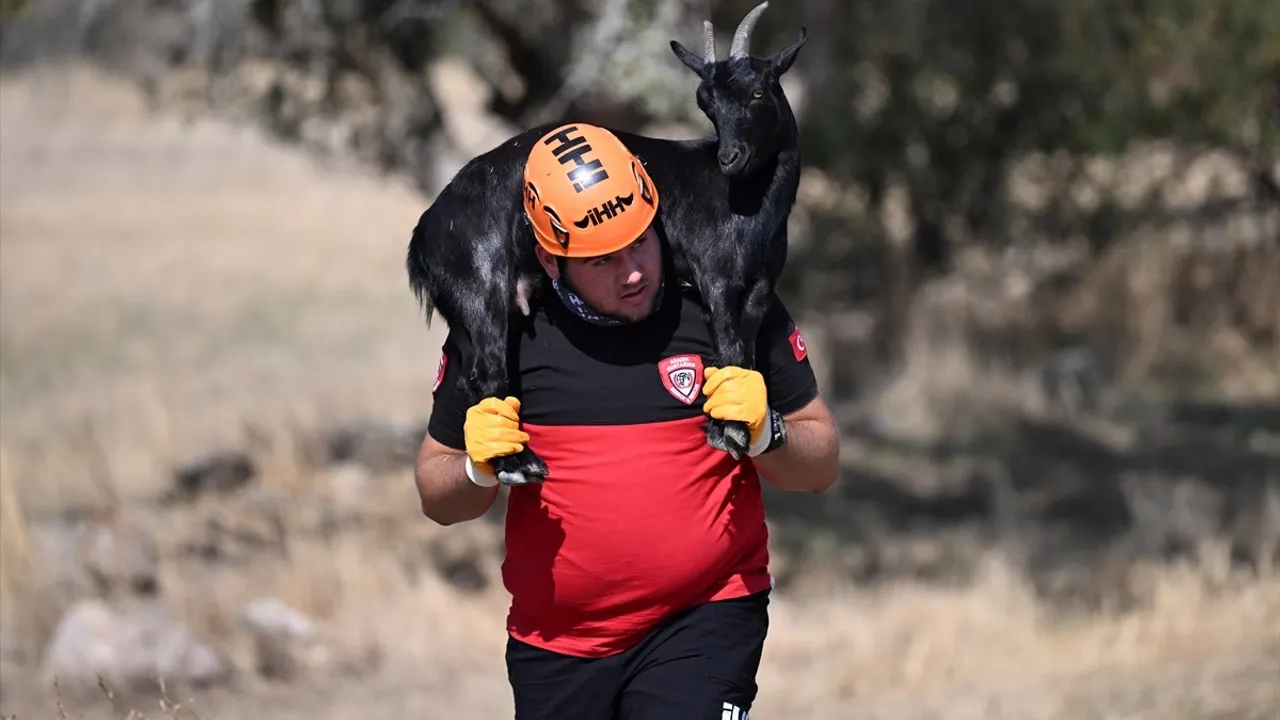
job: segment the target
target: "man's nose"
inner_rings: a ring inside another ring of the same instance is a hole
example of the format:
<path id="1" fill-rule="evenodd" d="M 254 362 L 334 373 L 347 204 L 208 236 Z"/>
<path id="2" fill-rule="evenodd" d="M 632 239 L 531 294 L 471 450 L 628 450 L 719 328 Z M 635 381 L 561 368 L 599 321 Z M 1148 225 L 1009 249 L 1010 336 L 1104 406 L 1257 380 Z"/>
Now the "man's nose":
<path id="1" fill-rule="evenodd" d="M 626 277 L 626 284 L 634 284 L 640 282 L 643 278 L 642 266 L 633 252 L 626 252 L 623 257 L 623 267 Z"/>

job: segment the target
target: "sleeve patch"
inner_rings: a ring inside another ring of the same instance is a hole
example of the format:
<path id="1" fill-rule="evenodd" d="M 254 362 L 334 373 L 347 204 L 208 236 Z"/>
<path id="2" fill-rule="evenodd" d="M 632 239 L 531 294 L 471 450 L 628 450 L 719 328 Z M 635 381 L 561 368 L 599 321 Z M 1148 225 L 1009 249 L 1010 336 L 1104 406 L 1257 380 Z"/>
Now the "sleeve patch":
<path id="1" fill-rule="evenodd" d="M 801 334 L 798 326 L 793 326 L 793 330 L 789 337 L 789 340 L 793 354 L 797 362 L 802 362 L 807 356 L 807 346 Z"/>
<path id="2" fill-rule="evenodd" d="M 445 376 L 448 357 L 443 348 L 442 347 L 439 362 L 438 360 L 437 375 L 432 387 L 432 393 L 434 394 L 440 387 Z"/>

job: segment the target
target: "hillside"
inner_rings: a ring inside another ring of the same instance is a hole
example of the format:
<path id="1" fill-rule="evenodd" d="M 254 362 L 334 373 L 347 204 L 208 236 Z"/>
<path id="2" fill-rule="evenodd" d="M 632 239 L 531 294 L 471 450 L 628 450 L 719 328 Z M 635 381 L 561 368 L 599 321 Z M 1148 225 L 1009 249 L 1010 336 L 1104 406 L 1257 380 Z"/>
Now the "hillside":
<path id="1" fill-rule="evenodd" d="M 383 179 L 342 160 L 321 162 L 264 140 L 256 129 L 148 113 L 133 89 L 98 72 L 80 67 L 4 76 L 0 101 L 0 297 L 3 484 L 2 714 L 48 718 L 54 702 L 33 683 L 64 609 L 102 593 L 114 610 L 79 605 L 93 637 L 109 638 L 131 618 L 171 616 L 223 661 L 210 689 L 174 692 L 204 718 L 476 718 L 504 716 L 510 703 L 501 666 L 503 593 L 495 574 L 501 547 L 494 523 L 440 530 L 420 518 L 400 450 L 426 412 L 440 334 L 423 328 L 404 283 L 401 261 L 407 231 L 426 200 L 399 181 Z M 1230 569 L 1231 539 L 1253 537 L 1241 523 L 1200 531 L 1193 521 L 1164 530 L 1138 518 L 1124 537 L 1166 533 L 1198 543 L 1180 564 L 1149 563 L 1140 552 L 1117 550 L 1112 563 L 1090 560 L 1083 580 L 1028 575 L 1018 549 L 1048 548 L 1056 530 L 1039 515 L 965 508 L 944 458 L 926 466 L 915 452 L 880 448 L 867 457 L 849 434 L 857 465 L 823 505 L 776 497 L 778 571 L 791 585 L 777 600 L 755 716 L 827 718 L 1253 718 L 1275 717 L 1280 698 L 1280 578 Z M 245 454 L 254 468 L 222 490 L 209 472 L 190 495 L 161 502 L 174 486 L 173 470 L 220 451 Z M 308 641 L 266 640 L 239 617 L 251 600 L 275 597 L 309 622 Z M 64 703 L 89 718 L 121 717 L 130 705 L 155 712 L 155 699 L 120 693 L 113 713 L 89 681 L 64 683 Z M 366 450 L 314 449 L 316 438 L 338 428 L 366 428 Z M 837 535 L 790 531 L 821 508 Z M 1047 425 L 1027 441 L 1067 442 Z M 838 542 L 851 517 L 860 519 L 851 545 Z M 1117 452 L 1108 473 L 1136 472 Z M 1082 440 L 1062 457 L 1100 450 Z M 1041 473 L 1055 466 L 1044 455 L 1032 459 Z M 1280 535 L 1260 525 L 1259 543 Z"/>

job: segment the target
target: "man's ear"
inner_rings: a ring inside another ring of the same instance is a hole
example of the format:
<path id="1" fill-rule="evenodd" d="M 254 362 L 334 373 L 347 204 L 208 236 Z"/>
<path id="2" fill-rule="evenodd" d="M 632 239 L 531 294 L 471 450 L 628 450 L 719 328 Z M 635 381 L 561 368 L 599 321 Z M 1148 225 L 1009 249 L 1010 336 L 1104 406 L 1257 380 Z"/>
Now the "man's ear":
<path id="1" fill-rule="evenodd" d="M 540 245 L 535 248 L 536 255 L 539 263 L 552 280 L 559 280 L 559 266 L 556 258 L 549 253 Z"/>

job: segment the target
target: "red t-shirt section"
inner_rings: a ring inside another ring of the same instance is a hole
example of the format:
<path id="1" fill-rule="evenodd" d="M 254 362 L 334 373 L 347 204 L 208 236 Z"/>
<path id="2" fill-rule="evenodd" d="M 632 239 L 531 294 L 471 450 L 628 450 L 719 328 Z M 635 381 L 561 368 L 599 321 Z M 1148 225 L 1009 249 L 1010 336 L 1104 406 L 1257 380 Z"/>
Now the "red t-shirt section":
<path id="1" fill-rule="evenodd" d="M 511 488 L 506 509 L 506 554 L 501 573 L 512 597 L 507 632 L 523 642 L 566 655 L 596 658 L 626 650 L 672 614 L 701 603 L 757 593 L 770 587 L 766 528 L 759 476 L 750 460 L 737 462 L 706 443 L 702 372 L 715 356 L 703 310 L 695 296 L 670 283 L 661 311 L 640 323 L 611 327 L 592 326 L 568 312 L 548 288 L 540 295 L 547 300 L 512 333 L 509 394 L 521 398 L 520 423 L 530 437 L 529 445 L 547 464 L 550 473 L 543 484 Z M 764 377 L 770 406 L 786 416 L 817 396 L 817 387 L 801 334 L 776 295 L 757 338 L 757 368 Z M 471 401 L 460 391 L 470 352 L 465 334 L 451 331 L 445 343 L 428 431 L 440 443 L 462 451 L 466 413 Z"/>
<path id="2" fill-rule="evenodd" d="M 750 462 L 738 463 L 706 444 L 701 418 L 626 426 L 524 426 L 531 444 L 547 463 L 550 472 L 544 485 L 514 488 L 509 497 L 503 580 L 513 599 L 507 629 L 518 640 L 569 655 L 597 657 L 624 651 L 671 613 L 701 602 L 738 597 L 769 588 L 767 536 L 758 476 Z"/>

